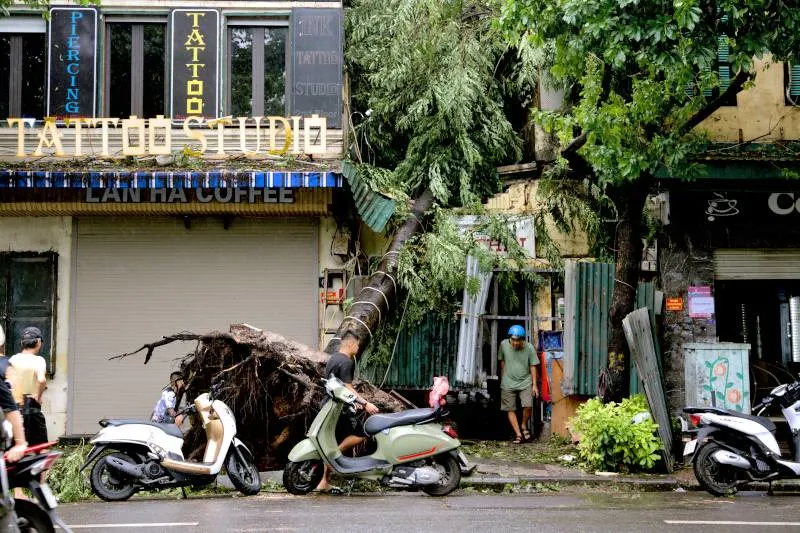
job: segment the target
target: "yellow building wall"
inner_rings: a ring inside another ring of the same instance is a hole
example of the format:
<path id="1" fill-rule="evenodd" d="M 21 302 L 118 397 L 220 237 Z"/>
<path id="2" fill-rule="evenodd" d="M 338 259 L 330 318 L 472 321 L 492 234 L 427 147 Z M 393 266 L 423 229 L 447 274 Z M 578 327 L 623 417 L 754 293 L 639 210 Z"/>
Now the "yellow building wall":
<path id="1" fill-rule="evenodd" d="M 536 181 L 531 181 L 511 184 L 505 192 L 496 195 L 488 200 L 485 206 L 490 213 L 535 214 L 539 208 L 539 203 L 537 199 L 537 193 L 538 185 Z M 577 231 L 571 234 L 562 233 L 556 229 L 552 219 L 546 218 L 545 223 L 549 235 L 561 252 L 561 257 L 589 257 L 588 236 L 582 231 Z"/>
<path id="2" fill-rule="evenodd" d="M 760 142 L 769 142 L 800 139 L 800 107 L 785 104 L 785 91 L 784 68 L 783 63 L 774 63 L 768 58 L 755 61 L 756 79 L 753 87 L 739 93 L 737 97 L 737 105 L 722 107 L 700 125 L 698 129 L 704 131 L 715 141 L 736 143 L 756 139 Z"/>

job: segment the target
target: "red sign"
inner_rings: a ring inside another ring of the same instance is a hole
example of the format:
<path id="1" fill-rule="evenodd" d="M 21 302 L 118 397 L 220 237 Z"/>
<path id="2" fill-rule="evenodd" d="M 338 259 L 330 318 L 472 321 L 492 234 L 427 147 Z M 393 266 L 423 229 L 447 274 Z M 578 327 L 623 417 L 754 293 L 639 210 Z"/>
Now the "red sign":
<path id="1" fill-rule="evenodd" d="M 669 296 L 666 300 L 666 310 L 671 311 L 678 312 L 683 311 L 684 307 L 683 303 L 683 298 L 679 297 L 669 298 Z"/>

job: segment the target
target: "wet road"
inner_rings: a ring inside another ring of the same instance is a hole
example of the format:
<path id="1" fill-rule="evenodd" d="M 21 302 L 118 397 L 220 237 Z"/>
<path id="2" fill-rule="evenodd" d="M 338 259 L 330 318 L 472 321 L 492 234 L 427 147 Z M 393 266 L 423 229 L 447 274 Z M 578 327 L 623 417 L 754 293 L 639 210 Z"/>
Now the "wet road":
<path id="1" fill-rule="evenodd" d="M 518 495 L 456 493 L 450 497 L 437 499 L 418 494 L 355 494 L 351 496 L 314 495 L 303 497 L 264 493 L 253 497 L 191 498 L 187 500 L 136 499 L 122 503 L 87 503 L 62 505 L 59 509 L 61 516 L 76 531 L 141 531 L 174 533 L 291 531 L 394 532 L 431 531 L 436 533 L 473 531 L 486 532 L 534 531 L 541 532 L 705 532 L 800 531 L 800 495 L 769 496 L 763 493 L 742 493 L 733 498 L 715 498 L 700 492 L 676 493 L 643 493 L 584 491 Z"/>

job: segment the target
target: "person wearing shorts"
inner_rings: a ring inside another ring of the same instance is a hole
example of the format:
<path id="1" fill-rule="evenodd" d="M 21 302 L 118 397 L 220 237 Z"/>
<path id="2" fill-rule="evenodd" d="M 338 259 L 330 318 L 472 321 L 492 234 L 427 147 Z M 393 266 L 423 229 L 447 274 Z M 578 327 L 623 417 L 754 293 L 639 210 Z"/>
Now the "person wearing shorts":
<path id="1" fill-rule="evenodd" d="M 533 398 L 539 396 L 537 381 L 537 366 L 541 363 L 532 345 L 525 340 L 525 331 L 522 326 L 514 325 L 509 330 L 509 338 L 501 342 L 498 358 L 501 377 L 501 410 L 507 412 L 509 422 L 515 435 L 514 444 L 532 440 L 528 429 L 528 423 L 532 414 Z M 516 412 L 518 399 L 522 407 L 522 422 L 518 421 Z"/>

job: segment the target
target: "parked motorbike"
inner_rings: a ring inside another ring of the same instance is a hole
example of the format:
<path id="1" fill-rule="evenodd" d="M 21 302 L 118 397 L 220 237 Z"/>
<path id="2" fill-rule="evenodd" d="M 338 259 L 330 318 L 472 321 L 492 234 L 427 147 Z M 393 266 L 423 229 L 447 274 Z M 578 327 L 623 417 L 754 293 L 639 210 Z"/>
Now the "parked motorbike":
<path id="1" fill-rule="evenodd" d="M 7 463 L 5 452 L 0 458 L 0 482 L 2 486 L 2 498 L 10 508 L 11 490 L 15 488 L 26 488 L 31 492 L 35 500 L 27 500 L 13 499 L 13 516 L 10 524 L 6 524 L 6 529 L 23 533 L 47 533 L 55 531 L 55 523 L 64 531 L 71 533 L 67 525 L 60 519 L 55 510 L 58 504 L 48 484 L 42 481 L 42 476 L 62 454 L 57 451 L 48 451 L 57 443 L 51 442 L 27 448 L 22 458 L 15 463 Z M 5 451 L 12 446 L 12 431 L 9 423 L 5 420 L 2 425 L 2 443 Z"/>
<path id="2" fill-rule="evenodd" d="M 376 441 L 376 451 L 368 456 L 354 458 L 345 456 L 339 451 L 336 436 L 336 426 L 343 409 L 354 409 L 359 398 L 337 378 L 331 377 L 326 381 L 325 390 L 330 399 L 320 410 L 311 425 L 306 439 L 297 444 L 291 451 L 283 475 L 283 485 L 291 494 L 302 495 L 312 492 L 323 478 L 325 464 L 334 472 L 352 480 L 359 479 L 378 480 L 387 487 L 408 490 L 421 490 L 432 496 L 444 496 L 458 488 L 461 477 L 461 469 L 466 460 L 458 450 L 460 443 L 453 428 L 440 424 L 447 413 L 441 405 L 431 408 L 414 409 L 396 413 L 374 415 L 368 418 L 364 426 L 365 432 Z"/>
<path id="3" fill-rule="evenodd" d="M 17 514 L 17 523 L 21 533 L 34 532 L 40 533 L 54 531 L 54 524 L 58 525 L 63 531 L 71 531 L 54 510 L 59 506 L 52 491 L 47 483 L 42 481 L 43 475 L 63 453 L 49 450 L 57 442 L 51 442 L 30 447 L 26 451 L 22 459 L 14 463 L 6 464 L 9 488 L 24 488 L 29 490 L 33 495 L 38 505 L 30 500 L 15 500 L 15 510 Z"/>
<path id="4" fill-rule="evenodd" d="M 683 411 L 689 414 L 691 421 L 696 428 L 684 432 L 693 438 L 685 445 L 683 453 L 686 461 L 692 461 L 696 477 L 702 488 L 717 496 L 734 494 L 740 485 L 755 481 L 770 482 L 780 479 L 800 478 L 800 380 L 791 384 L 784 384 L 775 388 L 753 409 L 754 415 L 710 407 L 686 407 Z M 776 426 L 770 419 L 759 415 L 773 405 L 779 406 L 789 426 L 791 433 L 790 449 L 792 454 L 791 460 L 784 459 L 775 436 Z"/>
<path id="5" fill-rule="evenodd" d="M 90 441 L 93 447 L 81 470 L 94 462 L 90 477 L 92 491 L 102 499 L 108 501 L 126 500 L 138 491 L 191 486 L 203 486 L 213 482 L 224 466 L 233 485 L 246 496 L 260 492 L 261 480 L 253 455 L 246 445 L 236 437 L 237 431 L 235 418 L 229 407 L 216 397 L 222 386 L 221 382 L 211 386 L 210 391 L 198 396 L 186 413 L 199 414 L 207 439 L 202 463 L 185 460 L 182 452 L 183 434 L 175 424 L 162 424 L 144 420 L 126 419 L 104 419 L 99 422 L 103 428 Z"/>

